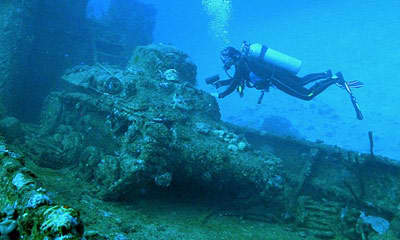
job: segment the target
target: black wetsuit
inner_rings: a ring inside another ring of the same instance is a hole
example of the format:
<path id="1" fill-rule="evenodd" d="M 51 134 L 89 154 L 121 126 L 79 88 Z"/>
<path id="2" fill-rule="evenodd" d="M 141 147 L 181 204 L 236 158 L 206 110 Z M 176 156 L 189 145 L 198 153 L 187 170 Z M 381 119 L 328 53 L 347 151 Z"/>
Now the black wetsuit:
<path id="1" fill-rule="evenodd" d="M 337 78 L 331 78 L 331 74 L 327 72 L 309 74 L 303 77 L 299 77 L 297 76 L 265 64 L 250 60 L 246 58 L 242 57 L 236 65 L 235 63 L 235 73 L 232 78 L 225 80 L 216 79 L 217 81 L 207 83 L 214 83 L 215 87 L 219 88 L 223 86 L 229 86 L 223 92 L 219 93 L 218 97 L 223 98 L 235 91 L 239 86 L 244 87 L 245 84 L 248 87 L 253 87 L 259 90 L 267 91 L 270 86 L 275 86 L 282 91 L 292 96 L 305 100 L 311 100 L 331 85 L 338 82 Z M 252 84 L 249 77 L 250 71 L 264 80 L 254 85 Z M 323 80 L 316 83 L 308 89 L 304 86 L 317 80 Z"/>
<path id="2" fill-rule="evenodd" d="M 250 80 L 249 77 L 250 72 L 244 59 L 242 57 L 237 64 L 235 66 L 235 72 L 233 77 L 229 79 L 216 81 L 214 84 L 217 89 L 223 86 L 228 86 L 224 91 L 218 94 L 218 98 L 223 98 L 229 95 L 236 90 L 239 86 L 244 87 L 244 84 Z"/>
<path id="3" fill-rule="evenodd" d="M 298 77 L 294 75 L 287 75 L 284 77 L 273 76 L 270 80 L 272 85 L 276 86 L 279 89 L 292 96 L 305 100 L 310 100 L 321 93 L 327 88 L 333 84 L 337 83 L 338 79 L 333 79 L 325 72 L 321 73 L 315 73 L 309 74 L 303 77 Z M 312 86 L 309 89 L 304 86 L 312 82 L 317 81 L 322 79 L 326 79 L 316 83 Z"/>

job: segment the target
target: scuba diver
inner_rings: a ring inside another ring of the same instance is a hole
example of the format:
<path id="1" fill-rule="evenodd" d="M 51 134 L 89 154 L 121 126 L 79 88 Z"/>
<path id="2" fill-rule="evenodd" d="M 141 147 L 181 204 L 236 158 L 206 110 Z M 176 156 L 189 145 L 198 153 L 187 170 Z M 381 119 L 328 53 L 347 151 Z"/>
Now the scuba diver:
<path id="1" fill-rule="evenodd" d="M 314 73 L 301 77 L 296 76 L 301 66 L 302 61 L 267 47 L 258 43 L 250 44 L 244 41 L 240 51 L 232 47 L 227 47 L 221 51 L 221 59 L 225 71 L 229 78 L 221 81 L 218 75 L 213 76 L 206 79 L 206 83 L 214 85 L 217 89 L 224 86 L 227 86 L 225 90 L 218 94 L 218 98 L 224 98 L 236 90 L 238 91 L 241 97 L 243 97 L 245 87 L 252 88 L 262 91 L 257 103 L 261 104 L 265 91 L 269 92 L 269 87 L 273 86 L 290 95 L 305 100 L 311 100 L 330 86 L 334 84 L 346 90 L 349 94 L 358 119 L 362 121 L 363 117 L 356 99 L 352 93 L 351 88 L 358 88 L 363 86 L 363 83 L 358 81 L 345 81 L 341 72 L 334 74 L 330 70 L 320 73 Z M 234 65 L 235 71 L 233 76 L 228 72 Z M 304 86 L 313 82 L 317 82 L 312 86 L 308 88 Z"/>

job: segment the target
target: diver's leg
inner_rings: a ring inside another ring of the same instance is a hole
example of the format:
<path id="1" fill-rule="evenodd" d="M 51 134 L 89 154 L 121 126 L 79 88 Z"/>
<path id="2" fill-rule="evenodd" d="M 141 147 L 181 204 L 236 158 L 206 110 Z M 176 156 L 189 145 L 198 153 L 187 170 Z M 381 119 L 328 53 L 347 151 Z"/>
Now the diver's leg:
<path id="1" fill-rule="evenodd" d="M 338 81 L 339 80 L 330 78 L 319 82 L 315 84 L 310 88 L 308 89 L 302 86 L 290 85 L 287 84 L 283 81 L 276 79 L 274 79 L 273 85 L 274 85 L 281 90 L 290 95 L 308 101 L 312 99 L 323 91 L 330 86 L 338 82 Z"/>
<path id="2" fill-rule="evenodd" d="M 332 73 L 331 70 L 327 70 L 326 72 L 318 73 L 312 73 L 305 76 L 300 79 L 301 85 L 307 85 L 307 84 L 315 81 L 332 77 Z"/>
<path id="3" fill-rule="evenodd" d="M 310 93 L 308 95 L 311 101 L 311 99 L 318 95 L 326 89 L 333 84 L 338 83 L 338 79 L 336 78 L 330 78 L 319 82 L 315 84 L 311 87 L 308 89 Z"/>
<path id="4" fill-rule="evenodd" d="M 273 79 L 272 84 L 282 91 L 292 96 L 305 100 L 310 100 L 313 98 L 309 96 L 310 92 L 309 90 L 301 85 L 299 85 L 287 84 L 287 82 L 276 79 Z"/>

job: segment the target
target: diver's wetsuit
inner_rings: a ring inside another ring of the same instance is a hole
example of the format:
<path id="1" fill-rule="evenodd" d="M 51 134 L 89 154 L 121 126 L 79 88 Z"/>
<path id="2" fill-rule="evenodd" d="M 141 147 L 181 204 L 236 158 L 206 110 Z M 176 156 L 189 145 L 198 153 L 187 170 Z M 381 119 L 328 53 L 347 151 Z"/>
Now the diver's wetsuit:
<path id="1" fill-rule="evenodd" d="M 236 67 L 234 75 L 232 78 L 225 80 L 221 80 L 214 82 L 214 84 L 217 89 L 223 86 L 228 86 L 224 91 L 218 94 L 218 98 L 223 98 L 227 96 L 233 92 L 240 86 L 244 87 L 244 84 L 250 80 L 249 77 L 250 72 L 244 60 L 245 59 L 240 59 Z"/>
<path id="2" fill-rule="evenodd" d="M 214 79 L 215 81 L 207 82 L 214 84 L 216 88 L 229 85 L 223 92 L 219 93 L 218 97 L 223 98 L 230 94 L 240 86 L 244 87 L 244 83 L 248 87 L 253 87 L 259 90 L 267 90 L 271 86 L 275 86 L 279 89 L 292 96 L 305 100 L 310 100 L 312 99 L 330 86 L 338 82 L 338 78 L 332 79 L 330 73 L 326 72 L 309 74 L 303 77 L 299 77 L 282 71 L 278 71 L 264 66 L 257 66 L 257 64 L 253 64 L 245 58 L 241 58 L 237 64 L 235 64 L 235 73 L 232 78 L 225 80 Z M 250 72 L 254 73 L 262 79 L 262 81 L 255 84 L 252 83 L 249 76 Z M 320 79 L 325 79 L 308 88 L 304 86 L 315 81 L 322 80 Z"/>
<path id="3" fill-rule="evenodd" d="M 272 77 L 270 81 L 272 85 L 276 86 L 279 89 L 292 96 L 305 100 L 310 100 L 321 93 L 327 88 L 333 84 L 337 83 L 338 79 L 331 78 L 328 74 L 324 72 L 325 73 L 315 73 L 307 75 L 301 78 L 296 76 L 290 76 L 288 75 L 283 78 L 277 77 Z M 326 79 L 316 83 L 309 88 L 303 87 L 308 84 L 315 81 L 321 80 L 322 79 Z"/>
<path id="4" fill-rule="evenodd" d="M 244 41 L 241 52 L 232 47 L 228 47 L 221 51 L 221 60 L 224 65 L 225 72 L 235 65 L 235 75 L 232 77 L 227 73 L 230 78 L 226 80 L 220 80 L 218 75 L 213 76 L 206 79 L 206 84 L 212 84 L 217 88 L 224 86 L 228 86 L 223 92 L 218 94 L 218 98 L 223 98 L 230 94 L 237 89 L 242 97 L 245 86 L 261 90 L 261 94 L 257 103 L 261 103 L 265 91 L 268 91 L 270 86 L 275 86 L 282 91 L 292 96 L 305 100 L 311 100 L 331 85 L 336 83 L 348 93 L 359 120 L 363 119 L 357 100 L 352 94 L 351 87 L 358 88 L 363 86 L 363 83 L 358 81 L 345 81 L 341 72 L 337 72 L 333 78 L 330 70 L 322 73 L 315 73 L 307 75 L 303 77 L 299 77 L 295 75 L 299 69 L 301 62 L 295 59 L 298 66 L 294 69 L 287 68 L 278 64 L 271 64 L 275 61 L 264 61 L 268 49 L 264 46 L 259 44 L 251 45 Z M 304 87 L 308 84 L 315 81 L 319 81 L 309 88 Z M 271 52 L 272 56 L 279 57 L 279 53 Z"/>

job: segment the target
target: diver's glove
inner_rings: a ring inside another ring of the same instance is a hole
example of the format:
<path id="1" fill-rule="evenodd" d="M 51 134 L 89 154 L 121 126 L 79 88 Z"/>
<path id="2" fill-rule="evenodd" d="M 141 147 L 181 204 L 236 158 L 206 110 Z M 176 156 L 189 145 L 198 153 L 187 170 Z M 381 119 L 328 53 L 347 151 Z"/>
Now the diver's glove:
<path id="1" fill-rule="evenodd" d="M 219 75 L 216 75 L 209 77 L 205 79 L 205 82 L 208 84 L 212 84 L 219 80 L 219 78 L 220 80 Z"/>

